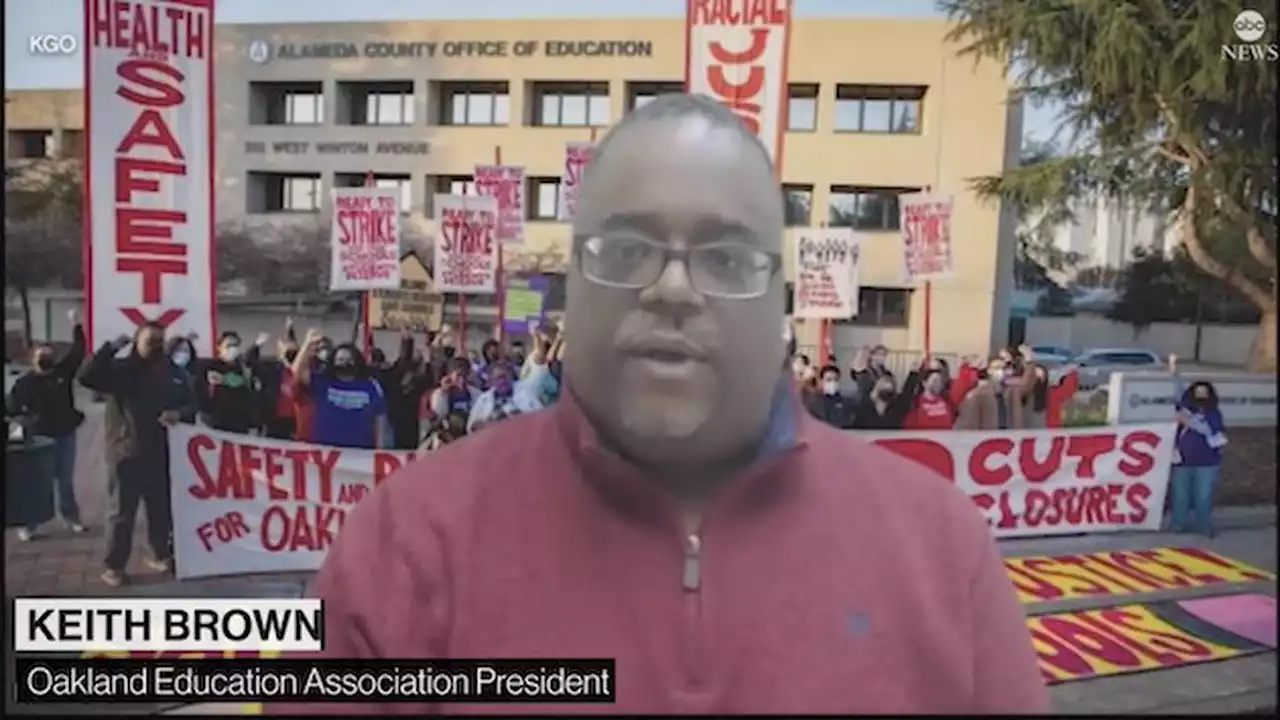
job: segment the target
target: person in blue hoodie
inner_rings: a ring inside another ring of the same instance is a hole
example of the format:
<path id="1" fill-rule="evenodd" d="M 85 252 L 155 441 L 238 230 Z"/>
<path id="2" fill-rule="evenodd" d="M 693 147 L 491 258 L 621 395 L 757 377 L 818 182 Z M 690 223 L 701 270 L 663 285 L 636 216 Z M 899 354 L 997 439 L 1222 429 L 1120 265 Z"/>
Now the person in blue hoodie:
<path id="1" fill-rule="evenodd" d="M 1214 493 L 1222 463 L 1222 449 L 1227 443 L 1225 428 L 1216 390 L 1212 383 L 1205 381 L 1196 381 L 1187 386 L 1177 371 L 1176 356 L 1170 356 L 1169 365 L 1174 378 L 1178 428 L 1176 438 L 1170 488 L 1171 494 L 1171 508 L 1170 531 L 1177 533 L 1186 532 L 1189 528 L 1203 535 L 1213 537 L 1211 518 Z"/>

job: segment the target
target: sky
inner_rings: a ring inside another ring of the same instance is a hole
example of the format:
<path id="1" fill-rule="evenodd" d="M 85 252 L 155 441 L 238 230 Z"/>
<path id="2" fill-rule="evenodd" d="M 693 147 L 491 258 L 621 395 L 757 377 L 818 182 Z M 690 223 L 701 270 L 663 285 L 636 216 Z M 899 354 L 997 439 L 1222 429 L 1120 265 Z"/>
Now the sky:
<path id="1" fill-rule="evenodd" d="M 661 17 L 683 17 L 685 0 L 469 0 L 344 0 L 336 2 L 321 0 L 217 0 L 217 22 L 238 23 L 338 22 L 445 19 L 489 19 Z M 83 0 L 5 0 L 5 89 L 81 88 L 83 68 L 78 56 L 32 56 L 29 51 L 29 38 L 44 34 L 81 36 L 83 30 Z M 794 0 L 797 17 L 929 17 L 938 15 L 934 0 Z M 1043 108 L 1028 109 L 1025 136 L 1041 138 L 1052 135 L 1053 113 Z"/>

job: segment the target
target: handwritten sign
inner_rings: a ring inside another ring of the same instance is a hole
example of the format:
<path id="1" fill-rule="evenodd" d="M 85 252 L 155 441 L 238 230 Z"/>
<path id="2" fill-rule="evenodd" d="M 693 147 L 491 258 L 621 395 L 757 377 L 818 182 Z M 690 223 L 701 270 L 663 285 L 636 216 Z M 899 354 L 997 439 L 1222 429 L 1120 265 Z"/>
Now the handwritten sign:
<path id="1" fill-rule="evenodd" d="M 493 197 L 476 195 L 435 195 L 438 229 L 433 267 L 435 287 L 438 292 L 466 294 L 492 294 L 495 290 L 500 248 L 496 235 L 497 223 L 497 202 Z"/>
<path id="2" fill-rule="evenodd" d="M 900 196 L 900 223 L 903 241 L 903 253 L 907 279 L 912 280 L 927 280 L 948 277 L 953 271 L 953 255 L 951 231 L 953 200 L 950 196 L 922 194 Z"/>
<path id="3" fill-rule="evenodd" d="M 330 291 L 359 291 L 400 287 L 400 213 L 397 196 L 398 190 L 394 188 L 337 188 L 332 191 L 333 211 L 331 234 L 331 258 Z"/>
<path id="4" fill-rule="evenodd" d="M 794 316 L 801 318 L 846 319 L 855 316 L 858 310 L 860 245 L 851 228 L 806 229 L 797 238 L 794 247 Z"/>
<path id="5" fill-rule="evenodd" d="M 564 163 L 560 188 L 558 214 L 559 221 L 571 222 L 575 214 L 581 187 L 582 178 L 586 167 L 590 160 L 594 144 L 587 142 L 570 142 L 566 144 Z"/>
<path id="6" fill-rule="evenodd" d="M 498 241 L 505 243 L 518 243 L 523 240 L 525 211 L 524 168 L 504 165 L 477 165 L 474 170 L 475 185 L 477 194 L 494 198 L 497 202 L 498 214 L 496 234 Z"/>

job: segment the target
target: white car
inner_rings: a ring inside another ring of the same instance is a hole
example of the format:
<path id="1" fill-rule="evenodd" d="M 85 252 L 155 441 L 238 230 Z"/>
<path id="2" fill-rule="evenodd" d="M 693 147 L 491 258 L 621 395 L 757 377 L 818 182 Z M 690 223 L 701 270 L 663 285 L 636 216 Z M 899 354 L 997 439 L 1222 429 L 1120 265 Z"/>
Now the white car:
<path id="1" fill-rule="evenodd" d="M 1041 362 L 1047 365 L 1065 364 L 1078 353 L 1066 347 L 1052 345 L 1035 345 L 1031 347 L 1037 362 Z"/>
<path id="2" fill-rule="evenodd" d="M 1084 350 L 1068 361 L 1079 368 L 1079 383 L 1082 390 L 1092 389 L 1107 386 L 1111 375 L 1116 372 L 1166 372 L 1166 364 L 1156 352 L 1143 349 L 1104 348 Z"/>

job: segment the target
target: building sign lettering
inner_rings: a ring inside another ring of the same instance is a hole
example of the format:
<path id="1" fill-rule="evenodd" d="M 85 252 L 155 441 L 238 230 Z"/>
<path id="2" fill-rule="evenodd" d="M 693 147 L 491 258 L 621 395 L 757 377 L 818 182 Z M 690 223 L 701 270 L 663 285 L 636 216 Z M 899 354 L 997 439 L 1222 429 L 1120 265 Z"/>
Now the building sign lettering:
<path id="1" fill-rule="evenodd" d="M 246 141 L 244 147 L 245 154 L 268 154 L 304 155 L 312 152 L 323 155 L 429 155 L 429 142 L 406 142 L 384 141 L 375 143 L 360 141 L 336 142 L 319 142 L 283 141 L 270 143 L 259 141 Z"/>
<path id="2" fill-rule="evenodd" d="M 646 40 L 523 40 L 511 41 L 494 41 L 397 42 L 373 41 L 362 43 L 338 42 L 307 43 L 297 44 L 289 43 L 277 45 L 273 54 L 265 43 L 257 41 L 249 45 L 249 56 L 256 62 L 266 62 L 273 56 L 281 60 L 368 58 L 421 58 L 452 57 L 471 58 L 494 57 L 498 58 L 513 57 L 653 57 L 653 42 Z"/>

